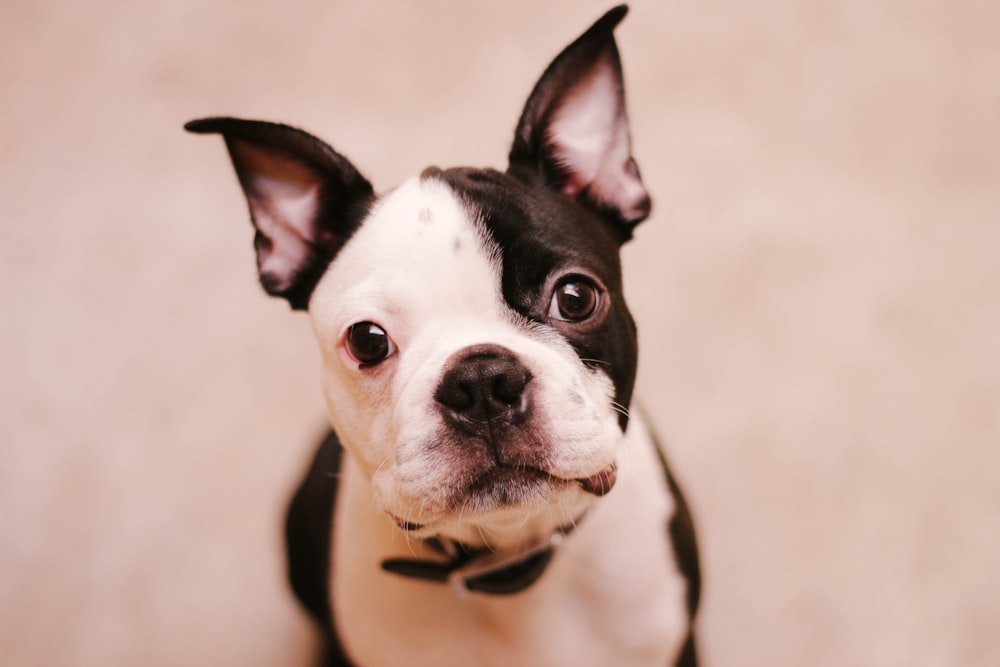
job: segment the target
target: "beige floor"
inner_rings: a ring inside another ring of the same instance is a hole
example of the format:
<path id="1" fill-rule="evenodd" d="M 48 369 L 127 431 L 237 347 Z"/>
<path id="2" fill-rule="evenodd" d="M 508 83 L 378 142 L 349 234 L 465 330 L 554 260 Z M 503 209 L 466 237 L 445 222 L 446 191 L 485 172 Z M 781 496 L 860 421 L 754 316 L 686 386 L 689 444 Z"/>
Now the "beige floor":
<path id="1" fill-rule="evenodd" d="M 638 2 L 620 32 L 637 154 L 657 211 L 627 251 L 627 279 L 642 339 L 641 397 L 665 437 L 699 519 L 707 581 L 702 627 L 706 662 L 720 667 L 995 666 L 1000 658 L 1000 4 L 973 0 Z M 179 126 L 192 117 L 222 113 L 289 121 L 327 137 L 385 189 L 428 164 L 500 164 L 524 96 L 548 59 L 607 7 L 608 2 L 264 2 L 5 0 L 0 6 L 0 423 L 0 663 L 11 666 L 305 665 L 309 635 L 282 582 L 279 535 L 281 505 L 323 420 L 309 323 L 256 288 L 245 210 L 220 141 L 184 135 Z"/>

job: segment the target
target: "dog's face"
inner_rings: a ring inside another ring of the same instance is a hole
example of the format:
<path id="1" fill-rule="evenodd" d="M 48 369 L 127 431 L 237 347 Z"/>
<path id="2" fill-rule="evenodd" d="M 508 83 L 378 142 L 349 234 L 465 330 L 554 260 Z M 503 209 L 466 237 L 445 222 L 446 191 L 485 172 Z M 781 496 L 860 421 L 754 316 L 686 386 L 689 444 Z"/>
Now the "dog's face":
<path id="1" fill-rule="evenodd" d="M 505 516 L 522 525 L 528 517 L 567 523 L 578 516 L 587 502 L 609 490 L 614 481 L 616 446 L 625 422 L 617 407 L 628 403 L 636 355 L 634 329 L 622 297 L 615 236 L 600 219 L 546 190 L 533 190 L 507 175 L 479 169 L 427 173 L 379 200 L 319 282 L 308 307 L 325 360 L 325 392 L 335 430 L 372 477 L 378 503 L 403 526 L 449 533 L 486 521 L 495 532 Z"/>
<path id="2" fill-rule="evenodd" d="M 616 449 L 625 429 L 636 364 L 636 333 L 622 294 L 619 247 L 649 211 L 649 201 L 631 157 L 619 60 L 611 31 L 625 12 L 614 9 L 560 55 L 535 87 L 517 129 L 507 173 L 480 169 L 430 169 L 380 198 L 347 160 L 312 136 L 282 125 L 232 119 L 196 121 L 188 129 L 223 134 L 252 211 L 261 279 L 266 290 L 310 312 L 324 361 L 324 390 L 332 423 L 342 443 L 372 480 L 376 504 L 402 528 L 418 535 L 438 534 L 473 543 L 484 533 L 500 536 L 551 530 L 574 520 L 615 483 Z"/>

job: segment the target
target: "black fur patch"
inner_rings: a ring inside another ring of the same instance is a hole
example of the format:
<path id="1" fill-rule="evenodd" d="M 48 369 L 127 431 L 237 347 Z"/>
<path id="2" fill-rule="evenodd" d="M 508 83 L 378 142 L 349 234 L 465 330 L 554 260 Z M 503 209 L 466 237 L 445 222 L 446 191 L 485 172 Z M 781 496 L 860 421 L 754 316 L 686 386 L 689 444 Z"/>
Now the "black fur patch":
<path id="1" fill-rule="evenodd" d="M 611 308 L 606 321 L 595 327 L 561 326 L 558 330 L 590 366 L 598 368 L 610 377 L 615 387 L 615 401 L 621 406 L 628 406 L 632 396 L 637 360 L 637 340 L 634 322 L 624 300 L 617 233 L 613 225 L 593 213 L 545 188 L 526 185 L 506 174 L 488 169 L 456 168 L 438 174 L 469 207 L 499 249 L 501 256 L 501 282 L 504 298 L 513 310 L 532 322 L 553 326 L 548 316 L 551 294 L 546 291 L 552 276 L 561 271 L 584 271 L 597 277 L 607 290 Z M 620 424 L 623 431 L 627 424 L 627 415 L 621 414 Z"/>
<path id="2" fill-rule="evenodd" d="M 693 622 L 698 610 L 701 594 L 701 574 L 699 552 L 693 519 L 689 507 L 679 486 L 670 469 L 661 446 L 654 436 L 654 443 L 665 477 L 666 483 L 675 503 L 675 512 L 666 528 L 673 548 L 678 568 L 687 583 L 687 607 L 691 626 L 691 630 L 679 656 L 676 667 L 697 667 L 698 663 Z"/>
<path id="3" fill-rule="evenodd" d="M 296 596 L 317 623 L 323 638 L 323 654 L 321 664 L 327 667 L 351 667 L 337 636 L 335 621 L 329 600 L 331 576 L 329 562 L 331 550 L 333 520 L 342 454 L 342 448 L 335 433 L 331 430 L 323 440 L 304 479 L 290 504 L 286 520 L 286 550 L 289 581 Z"/>

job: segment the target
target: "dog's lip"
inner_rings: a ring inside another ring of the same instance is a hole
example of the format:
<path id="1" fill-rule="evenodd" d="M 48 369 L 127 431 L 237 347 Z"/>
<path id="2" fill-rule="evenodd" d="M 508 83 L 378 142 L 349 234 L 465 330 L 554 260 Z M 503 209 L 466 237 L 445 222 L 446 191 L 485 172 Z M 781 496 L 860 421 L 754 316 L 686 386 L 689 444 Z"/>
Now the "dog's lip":
<path id="1" fill-rule="evenodd" d="M 504 466 L 502 470 L 504 475 L 522 476 L 529 479 L 557 484 L 570 484 L 577 483 L 586 492 L 598 497 L 606 495 L 613 487 L 617 478 L 617 467 L 614 463 L 590 476 L 577 478 L 558 476 L 536 467 L 531 466 L 525 467 L 510 467 Z M 492 472 L 495 476 L 497 468 Z"/>
<path id="2" fill-rule="evenodd" d="M 533 466 L 512 465 L 504 464 L 495 466 L 483 471 L 469 486 L 468 491 L 475 492 L 496 484 L 501 480 L 537 482 L 559 480 L 543 469 Z"/>
<path id="3" fill-rule="evenodd" d="M 612 465 L 595 474 L 586 478 L 580 478 L 575 480 L 580 484 L 583 490 L 598 497 L 606 495 L 613 487 L 617 478 L 617 469 L 615 465 Z"/>
<path id="4" fill-rule="evenodd" d="M 575 483 L 579 484 L 582 490 L 597 497 L 602 497 L 611 491 L 617 479 L 617 466 L 613 464 L 595 474 L 588 477 L 574 478 L 563 478 L 533 467 L 516 467 L 506 468 L 506 474 L 520 474 L 540 480 L 548 480 L 548 482 L 570 484 Z M 418 532 L 426 528 L 429 524 L 411 521 L 388 511 L 387 514 L 399 529 L 408 533 Z"/>

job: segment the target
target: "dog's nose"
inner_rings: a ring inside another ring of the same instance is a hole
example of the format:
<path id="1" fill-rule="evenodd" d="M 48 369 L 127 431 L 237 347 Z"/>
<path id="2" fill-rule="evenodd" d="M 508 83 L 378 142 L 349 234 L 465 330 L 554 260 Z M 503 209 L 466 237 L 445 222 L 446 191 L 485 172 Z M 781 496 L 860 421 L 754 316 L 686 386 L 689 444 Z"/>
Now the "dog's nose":
<path id="1" fill-rule="evenodd" d="M 531 374 L 512 351 L 498 345 L 477 345 L 459 351 L 447 362 L 442 379 L 435 394 L 435 399 L 445 408 L 444 412 L 447 417 L 465 427 L 476 430 L 496 424 L 501 426 L 526 412 L 527 406 L 526 388 L 531 379 Z"/>

